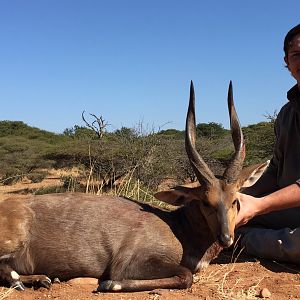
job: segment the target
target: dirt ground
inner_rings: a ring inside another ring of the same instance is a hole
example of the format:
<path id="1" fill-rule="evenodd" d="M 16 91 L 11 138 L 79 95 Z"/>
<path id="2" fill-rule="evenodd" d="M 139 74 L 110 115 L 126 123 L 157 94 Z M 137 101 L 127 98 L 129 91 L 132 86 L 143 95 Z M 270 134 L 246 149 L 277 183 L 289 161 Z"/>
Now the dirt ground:
<path id="1" fill-rule="evenodd" d="M 52 285 L 50 290 L 42 288 L 36 290 L 29 288 L 23 292 L 13 291 L 4 299 L 11 300 L 32 300 L 53 299 L 76 300 L 92 299 L 111 300 L 190 300 L 204 299 L 206 300 L 215 299 L 271 299 L 275 300 L 294 299 L 300 299 L 300 266 L 283 264 L 264 260 L 260 261 L 242 254 L 236 258 L 232 258 L 232 254 L 228 251 L 220 254 L 218 258 L 212 262 L 207 269 L 194 276 L 194 284 L 190 289 L 184 290 L 159 290 L 152 292 L 124 293 L 95 293 L 97 283 L 97 279 L 79 279 Z M 3 289 L 1 293 L 8 292 L 8 289 Z"/>
<path id="2" fill-rule="evenodd" d="M 124 293 L 94 293 L 98 283 L 96 279 L 78 279 L 67 282 L 53 284 L 49 290 L 42 288 L 35 290 L 32 288 L 27 288 L 25 292 L 20 292 L 0 287 L 0 300 L 14 300 L 53 299 L 76 300 L 90 299 L 117 300 L 190 300 L 203 299 L 207 300 L 214 299 L 271 299 L 275 300 L 294 299 L 300 299 L 300 266 L 280 263 L 264 260 L 258 260 L 252 257 L 248 257 L 241 253 L 238 254 L 228 250 L 223 252 L 209 265 L 207 269 L 194 276 L 194 284 L 190 289 L 184 290 L 159 290 L 152 292 Z M 8 197 L 9 193 L 17 193 L 27 188 L 38 188 L 42 185 L 59 184 L 59 180 L 54 177 L 43 183 L 35 184 L 27 182 L 19 183 L 18 185 L 5 187 L 0 185 L 0 200 Z"/>

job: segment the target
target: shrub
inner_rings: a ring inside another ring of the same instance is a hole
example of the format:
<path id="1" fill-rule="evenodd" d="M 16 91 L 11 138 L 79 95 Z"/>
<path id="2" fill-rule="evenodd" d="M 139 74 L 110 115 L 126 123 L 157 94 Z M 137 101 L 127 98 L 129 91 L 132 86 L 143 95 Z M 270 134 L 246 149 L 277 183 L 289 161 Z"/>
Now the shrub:
<path id="1" fill-rule="evenodd" d="M 154 191 L 163 179 L 172 178 L 179 183 L 189 180 L 195 180 L 195 176 L 187 157 L 184 144 L 184 131 L 169 129 L 156 133 L 152 130 L 147 132 L 140 123 L 137 128 L 123 127 L 111 133 L 105 133 L 100 143 L 91 129 L 74 125 L 74 129 L 68 129 L 61 135 L 51 133 L 34 128 L 20 122 L 0 121 L 0 179 L 3 184 L 9 184 L 21 179 L 25 175 L 35 182 L 42 180 L 45 174 L 39 174 L 36 169 L 71 167 L 76 166 L 82 169 L 87 182 L 98 182 L 99 187 L 116 188 L 116 184 L 126 175 L 134 182 L 138 182 L 145 190 Z M 215 174 L 221 175 L 232 156 L 234 150 L 229 129 L 225 130 L 221 124 L 213 123 L 197 125 L 198 138 L 195 145 L 200 154 Z M 263 122 L 243 128 L 246 142 L 246 165 L 265 161 L 271 157 L 274 142 L 273 123 L 269 122 Z M 74 178 L 69 177 L 62 179 L 64 183 L 64 189 L 85 191 L 84 187 Z"/>
<path id="2" fill-rule="evenodd" d="M 199 123 L 196 127 L 196 132 L 198 136 L 201 136 L 211 138 L 215 138 L 224 136 L 227 132 L 228 134 L 228 130 L 224 129 L 222 125 L 223 124 L 212 122 L 208 123 Z"/>
<path id="3" fill-rule="evenodd" d="M 48 174 L 47 172 L 43 172 L 39 171 L 41 172 L 34 172 L 27 175 L 27 178 L 32 181 L 30 182 L 37 183 L 42 182 L 46 177 Z"/>

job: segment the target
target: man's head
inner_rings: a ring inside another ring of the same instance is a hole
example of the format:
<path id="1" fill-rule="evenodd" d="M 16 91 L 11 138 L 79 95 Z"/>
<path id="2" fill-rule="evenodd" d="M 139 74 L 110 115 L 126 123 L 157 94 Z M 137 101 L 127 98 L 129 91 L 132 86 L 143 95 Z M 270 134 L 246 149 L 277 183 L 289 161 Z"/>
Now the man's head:
<path id="1" fill-rule="evenodd" d="M 293 39 L 296 35 L 300 34 L 300 24 L 298 24 L 289 31 L 286 35 L 284 41 L 284 48 L 285 56 L 287 57 L 289 49 L 290 48 L 292 47 L 293 43 Z"/>
<path id="2" fill-rule="evenodd" d="M 284 40 L 284 49 L 285 55 L 284 59 L 291 74 L 296 80 L 298 84 L 298 85 L 300 89 L 300 24 L 298 24 L 298 25 L 292 28 L 287 34 Z"/>

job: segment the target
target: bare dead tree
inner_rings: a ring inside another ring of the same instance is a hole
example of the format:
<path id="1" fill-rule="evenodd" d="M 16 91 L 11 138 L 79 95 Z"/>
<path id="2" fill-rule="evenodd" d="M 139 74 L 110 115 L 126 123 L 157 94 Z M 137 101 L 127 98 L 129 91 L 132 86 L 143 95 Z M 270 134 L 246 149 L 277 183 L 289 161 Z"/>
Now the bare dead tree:
<path id="1" fill-rule="evenodd" d="M 274 123 L 275 123 L 275 122 L 277 118 L 278 114 L 277 110 L 273 110 L 275 111 L 272 113 L 267 112 L 267 113 L 263 115 L 269 122 Z"/>
<path id="2" fill-rule="evenodd" d="M 84 116 L 85 111 L 83 111 L 82 114 L 82 118 L 88 128 L 89 128 L 95 132 L 100 140 L 102 139 L 104 134 L 106 130 L 106 128 L 109 124 L 104 120 L 102 116 L 98 117 L 94 114 L 90 113 L 91 116 L 95 118 L 95 120 L 91 123 L 87 122 Z"/>

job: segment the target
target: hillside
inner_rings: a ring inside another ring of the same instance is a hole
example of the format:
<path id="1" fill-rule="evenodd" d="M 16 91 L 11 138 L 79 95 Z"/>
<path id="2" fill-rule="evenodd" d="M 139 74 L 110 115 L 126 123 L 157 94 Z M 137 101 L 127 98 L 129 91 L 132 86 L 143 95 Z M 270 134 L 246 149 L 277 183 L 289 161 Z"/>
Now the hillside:
<path id="1" fill-rule="evenodd" d="M 0 184 L 7 185 L 24 180 L 34 183 L 39 182 L 50 175 L 50 170 L 70 170 L 75 168 L 79 171 L 75 177 L 71 174 L 64 173 L 60 178 L 65 189 L 80 190 L 87 190 L 87 184 L 94 180 L 103 187 L 111 185 L 116 181 L 125 176 L 133 182 L 137 182 L 147 190 L 156 190 L 163 181 L 171 178 L 173 183 L 180 183 L 195 179 L 187 158 L 184 147 L 184 132 L 173 129 L 157 132 L 146 133 L 140 129 L 124 127 L 113 132 L 105 132 L 101 141 L 90 128 L 78 126 L 65 130 L 63 134 L 56 134 L 30 126 L 20 121 L 0 121 Z M 233 153 L 233 147 L 229 130 L 224 129 L 219 123 L 197 124 L 197 148 L 205 160 L 216 174 L 221 174 L 225 166 Z M 244 165 L 265 161 L 271 157 L 274 137 L 272 122 L 264 122 L 242 128 L 245 136 L 247 153 Z"/>

